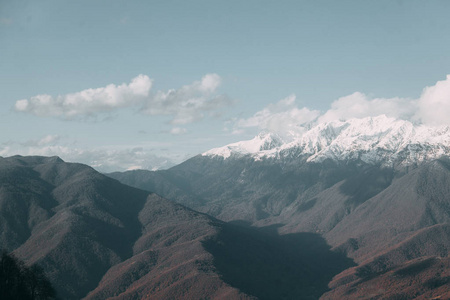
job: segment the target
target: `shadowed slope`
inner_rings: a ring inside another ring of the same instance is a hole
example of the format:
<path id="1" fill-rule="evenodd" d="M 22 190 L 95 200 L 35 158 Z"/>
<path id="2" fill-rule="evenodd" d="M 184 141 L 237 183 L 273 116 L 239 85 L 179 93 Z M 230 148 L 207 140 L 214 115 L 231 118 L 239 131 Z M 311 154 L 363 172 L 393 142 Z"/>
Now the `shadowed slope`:
<path id="1" fill-rule="evenodd" d="M 139 219 L 143 227 L 142 234 L 133 247 L 133 256 L 111 268 L 104 276 L 98 287 L 88 295 L 86 299 L 103 299 L 107 298 L 116 299 L 144 298 L 159 299 L 200 299 L 204 297 L 219 299 L 251 299 L 251 297 L 242 293 L 223 282 L 219 277 L 213 265 L 213 257 L 202 246 L 202 240 L 218 235 L 220 222 L 208 216 L 189 210 L 182 206 L 168 201 L 156 195 L 150 195 L 143 208 L 139 213 Z"/>
<path id="2" fill-rule="evenodd" d="M 149 296 L 153 299 L 201 299 L 205 297 L 209 299 L 316 299 L 328 290 L 327 285 L 333 276 L 353 265 L 352 261 L 341 254 L 330 251 L 330 248 L 320 236 L 308 233 L 279 236 L 275 227 L 259 229 L 224 223 L 202 214 L 187 210 L 183 207 L 166 201 L 157 196 L 150 196 L 140 215 L 140 219 L 145 228 L 142 236 L 134 245 L 134 256 L 110 269 L 104 276 L 97 289 L 90 293 L 87 298 L 91 299 L 112 297 L 114 299 L 144 298 Z"/>
<path id="3" fill-rule="evenodd" d="M 214 257 L 214 265 L 221 274 L 224 281 L 246 293 L 255 296 L 259 299 L 317 299 L 328 290 L 327 284 L 337 273 L 354 265 L 353 261 L 341 254 L 332 251 L 323 238 L 316 234 L 308 233 L 290 234 L 279 236 L 275 226 L 260 229 L 239 227 L 224 223 L 219 234 L 213 238 L 205 241 L 204 246 Z"/>

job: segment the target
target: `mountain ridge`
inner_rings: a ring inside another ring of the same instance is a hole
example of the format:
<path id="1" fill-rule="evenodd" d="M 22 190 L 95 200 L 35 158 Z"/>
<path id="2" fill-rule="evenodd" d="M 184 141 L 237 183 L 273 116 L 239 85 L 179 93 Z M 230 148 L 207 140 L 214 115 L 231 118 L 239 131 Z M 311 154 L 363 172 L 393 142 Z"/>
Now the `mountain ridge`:
<path id="1" fill-rule="evenodd" d="M 359 119 L 350 119 L 346 121 L 332 121 L 304 127 L 303 131 L 284 140 L 276 133 L 264 131 L 251 140 L 238 142 L 206 151 L 201 155 L 226 159 L 248 156 L 255 160 L 270 159 L 270 158 L 280 160 L 291 158 L 301 159 L 310 162 L 321 162 L 327 159 L 338 160 L 361 160 L 365 162 L 374 164 L 381 163 L 387 166 L 416 164 L 425 161 L 439 158 L 450 151 L 450 126 L 432 127 L 421 125 L 415 125 L 409 121 L 390 118 L 384 115 L 376 116 Z"/>

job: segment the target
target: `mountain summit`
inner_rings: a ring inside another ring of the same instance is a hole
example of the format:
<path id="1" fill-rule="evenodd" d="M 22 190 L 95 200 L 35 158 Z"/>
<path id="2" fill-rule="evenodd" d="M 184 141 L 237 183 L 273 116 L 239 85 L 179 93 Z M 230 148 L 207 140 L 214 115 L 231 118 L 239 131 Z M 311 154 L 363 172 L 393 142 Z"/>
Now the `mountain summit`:
<path id="1" fill-rule="evenodd" d="M 261 133 L 252 140 L 238 142 L 210 150 L 202 154 L 204 156 L 228 158 L 249 156 L 256 160 L 267 158 L 283 159 L 298 158 L 311 162 L 321 162 L 327 159 L 331 159 L 335 161 L 352 160 L 360 160 L 366 163 L 390 166 L 399 164 L 404 165 L 416 164 L 428 160 L 437 159 L 450 151 L 450 130 L 449 126 L 441 127 L 431 127 L 423 125 L 417 125 L 405 120 L 399 120 L 381 115 L 376 117 L 370 117 L 359 119 L 352 119 L 345 121 L 331 121 L 312 126 L 301 135 L 288 141 L 283 141 L 278 135 L 268 132 Z"/>

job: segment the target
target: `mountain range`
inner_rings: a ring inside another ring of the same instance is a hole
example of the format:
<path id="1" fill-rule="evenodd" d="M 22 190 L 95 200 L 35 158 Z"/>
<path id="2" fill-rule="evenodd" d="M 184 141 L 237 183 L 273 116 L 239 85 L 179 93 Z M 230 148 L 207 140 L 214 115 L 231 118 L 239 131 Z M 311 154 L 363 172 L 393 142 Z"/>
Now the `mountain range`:
<path id="1" fill-rule="evenodd" d="M 328 290 L 327 285 L 334 275 L 355 264 L 346 255 L 332 251 L 320 235 L 308 233 L 291 234 L 279 236 L 272 227 L 257 229 L 224 222 L 210 216 L 197 212 L 152 193 L 127 186 L 97 172 L 89 166 L 64 162 L 56 157 L 27 157 L 15 156 L 0 159 L 0 246 L 28 264 L 36 264 L 42 267 L 55 288 L 59 297 L 63 299 L 292 299 L 300 298 L 315 299 Z"/>
<path id="2" fill-rule="evenodd" d="M 282 137 L 266 131 L 249 141 L 242 141 L 208 151 L 167 170 L 154 171 L 140 170 L 102 174 L 85 165 L 65 162 L 57 157 L 17 156 L 0 159 L 0 246 L 28 264 L 40 265 L 56 289 L 60 299 L 261 299 L 444 299 L 450 297 L 450 263 L 448 255 L 450 248 L 450 129 L 446 127 L 434 128 L 381 116 L 370 118 L 338 121 L 306 126 L 297 133 Z"/>
<path id="3" fill-rule="evenodd" d="M 442 272 L 435 272 L 435 285 L 424 286 L 417 282 L 412 289 L 401 280 L 386 280 L 387 274 L 424 260 L 434 262 L 414 273 L 418 279 L 437 266 L 443 266 L 449 250 L 449 240 L 446 231 L 450 218 L 450 131 L 448 127 L 428 127 L 386 117 L 380 116 L 346 121 L 336 121 L 305 127 L 304 132 L 287 140 L 274 133 L 264 132 L 252 139 L 210 150 L 168 170 L 152 172 L 143 170 L 108 174 L 126 184 L 155 192 L 177 202 L 225 221 L 244 223 L 257 227 L 277 226 L 277 232 L 282 235 L 304 232 L 320 234 L 333 249 L 353 259 L 359 265 L 337 276 L 330 286 L 334 289 L 323 297 L 359 298 L 370 281 L 379 279 L 380 288 L 374 290 L 373 297 L 383 297 L 388 289 L 396 290 L 391 296 L 408 299 L 422 295 L 445 296 L 448 269 L 438 267 Z"/>
<path id="4" fill-rule="evenodd" d="M 283 139 L 277 134 L 269 132 L 262 132 L 252 140 L 239 142 L 204 152 L 204 156 L 231 158 L 249 156 L 256 160 L 273 158 L 278 160 L 293 159 L 305 160 L 309 162 L 322 162 L 328 159 L 337 161 L 360 160 L 366 163 L 375 164 L 381 164 L 385 166 L 416 164 L 438 158 L 449 153 L 450 147 L 450 126 L 430 127 L 423 125 L 415 125 L 409 121 L 390 118 L 384 115 L 376 117 L 370 117 L 359 119 L 352 119 L 345 121 L 334 121 L 322 123 L 314 126 L 310 124 L 302 129 L 306 132 L 296 133 L 291 133 L 289 137 Z"/>

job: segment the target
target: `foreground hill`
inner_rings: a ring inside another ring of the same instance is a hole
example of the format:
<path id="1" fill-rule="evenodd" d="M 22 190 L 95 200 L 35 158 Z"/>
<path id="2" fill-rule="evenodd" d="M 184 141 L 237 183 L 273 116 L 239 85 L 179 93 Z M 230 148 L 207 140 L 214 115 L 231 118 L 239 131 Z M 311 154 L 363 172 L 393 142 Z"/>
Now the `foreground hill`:
<path id="1" fill-rule="evenodd" d="M 327 283 L 337 274 L 354 264 L 341 253 L 331 251 L 323 238 L 316 234 L 290 234 L 279 236 L 276 232 L 276 226 L 259 229 L 225 223 L 207 215 L 196 212 L 148 192 L 127 186 L 101 174 L 86 165 L 66 163 L 56 157 L 16 157 L 0 158 L 0 242 L 1 246 L 29 264 L 37 264 L 42 267 L 56 289 L 59 296 L 64 299 L 131 299 L 135 298 L 172 299 L 315 299 L 328 290 Z"/>

